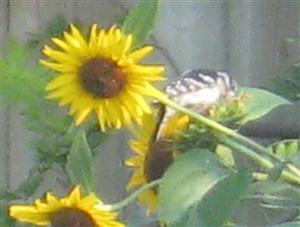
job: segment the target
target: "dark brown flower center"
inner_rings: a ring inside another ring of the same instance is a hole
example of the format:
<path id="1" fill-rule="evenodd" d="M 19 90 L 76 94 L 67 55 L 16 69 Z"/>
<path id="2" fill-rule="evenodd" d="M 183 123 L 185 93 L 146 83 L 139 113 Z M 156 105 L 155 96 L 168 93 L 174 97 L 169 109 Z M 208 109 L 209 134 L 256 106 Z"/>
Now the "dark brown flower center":
<path id="1" fill-rule="evenodd" d="M 121 92 L 124 86 L 125 82 L 125 75 L 120 68 L 116 63 L 108 59 L 102 58 L 97 58 L 97 57 L 89 60 L 82 65 L 79 70 L 80 79 L 83 87 L 90 93 L 98 97 L 107 98 L 112 97 L 116 95 Z"/>
<path id="2" fill-rule="evenodd" d="M 51 226 L 56 227 L 95 227 L 96 225 L 93 220 L 91 216 L 85 212 L 81 210 L 72 208 L 62 208 L 50 216 L 51 224 Z"/>
<path id="3" fill-rule="evenodd" d="M 157 179 L 161 178 L 161 177 L 169 166 L 173 161 L 172 148 L 172 143 L 164 139 L 159 139 L 161 140 L 156 141 L 151 144 L 149 153 L 146 158 L 145 162 L 144 171 L 146 178 L 147 182 L 150 182 Z"/>

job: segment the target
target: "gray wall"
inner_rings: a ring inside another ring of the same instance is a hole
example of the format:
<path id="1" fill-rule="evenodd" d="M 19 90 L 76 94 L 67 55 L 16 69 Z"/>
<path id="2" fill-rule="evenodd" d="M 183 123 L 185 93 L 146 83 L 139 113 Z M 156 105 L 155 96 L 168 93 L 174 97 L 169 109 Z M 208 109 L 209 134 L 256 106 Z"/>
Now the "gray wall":
<path id="1" fill-rule="evenodd" d="M 159 49 L 153 58 L 153 62 L 164 62 L 168 68 L 167 75 L 172 77 L 189 68 L 208 68 L 229 70 L 240 84 L 252 86 L 264 86 L 264 75 L 269 74 L 279 65 L 280 55 L 286 38 L 299 36 L 299 1 L 197 1 L 177 1 L 161 1 L 158 19 L 151 42 Z M 65 15 L 70 22 L 77 18 L 84 23 L 97 22 L 102 25 L 107 26 L 123 17 L 131 6 L 137 1 L 58 1 L 26 0 L 22 1 L 10 0 L 1 0 L 1 47 L 5 46 L 5 36 L 9 34 L 25 40 L 30 32 L 36 32 L 59 13 Z M 11 188 L 15 188 L 24 180 L 33 161 L 30 148 L 27 143 L 30 134 L 22 128 L 22 119 L 18 114 L 18 108 L 13 106 L 7 107 L 1 106 L 1 186 L 7 185 Z M 121 135 L 115 140 L 109 141 L 106 146 L 109 151 L 104 155 L 101 151 L 94 164 L 99 170 L 99 181 L 98 188 L 109 201 L 115 201 L 123 196 L 124 192 L 123 187 L 128 177 L 128 172 L 122 170 L 122 161 L 125 155 L 123 151 L 126 147 L 125 138 Z M 257 130 L 269 132 L 276 128 L 278 124 L 271 123 L 280 119 L 281 126 L 278 130 L 289 131 L 291 127 L 295 128 L 293 121 L 299 122 L 299 109 L 295 107 L 287 119 L 286 115 L 287 110 L 279 110 L 261 126 Z"/>

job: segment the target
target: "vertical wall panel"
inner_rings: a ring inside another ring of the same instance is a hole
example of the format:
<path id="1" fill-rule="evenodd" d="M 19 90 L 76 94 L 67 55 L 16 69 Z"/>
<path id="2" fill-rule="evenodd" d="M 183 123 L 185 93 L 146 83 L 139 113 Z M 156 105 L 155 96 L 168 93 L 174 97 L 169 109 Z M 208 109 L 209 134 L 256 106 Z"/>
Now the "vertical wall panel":
<path id="1" fill-rule="evenodd" d="M 230 39 L 229 52 L 229 68 L 232 73 L 236 77 L 238 81 L 249 86 L 260 85 L 261 78 L 269 73 L 276 62 L 276 51 L 274 39 L 274 35 L 277 29 L 274 22 L 276 18 L 276 1 L 241 1 L 239 2 L 235 1 L 229 3 L 229 35 Z"/>
<path id="2" fill-rule="evenodd" d="M 276 80 L 283 80 L 285 76 L 278 78 L 276 74 L 278 70 L 282 66 L 280 60 L 283 56 L 281 51 L 287 38 L 299 36 L 299 26 L 300 22 L 299 9 L 299 1 L 277 1 L 231 1 L 227 3 L 229 15 L 229 27 L 228 31 L 229 39 L 229 71 L 237 80 L 240 84 L 250 86 L 264 88 L 268 88 L 268 84 L 267 77 Z M 274 111 L 258 124 L 252 124 L 248 132 L 254 136 L 284 137 L 290 134 L 297 134 L 300 122 L 299 110 L 299 106 L 290 107 L 284 106 L 278 108 Z"/>
<path id="3" fill-rule="evenodd" d="M 10 151 L 9 160 L 9 177 L 10 181 L 9 188 L 15 188 L 22 182 L 26 179 L 29 169 L 33 162 L 32 152 L 28 144 L 31 137 L 30 133 L 24 129 L 23 121 L 23 117 L 19 113 L 20 107 L 11 105 L 9 113 L 9 137 L 8 139 Z M 9 1 L 9 9 L 8 7 L 9 16 L 8 21 L 9 19 L 9 35 L 21 41 L 24 41 L 29 38 L 30 32 L 34 32 L 38 31 L 37 8 L 36 1 L 30 0 L 32 1 Z"/>
<path id="4" fill-rule="evenodd" d="M 3 100 L 0 100 L 0 155 L 0 190 L 8 185 L 9 181 L 8 174 L 8 155 L 9 150 L 8 135 L 9 125 L 7 119 L 8 121 L 7 109 L 8 108 L 3 105 Z M 1 27 L 0 36 L 0 54 L 1 58 L 3 57 L 5 53 L 4 54 L 5 37 L 7 33 L 7 0 L 5 0 L 0 2 L 0 29 Z M 0 84 L 1 93 L 3 88 L 2 84 Z"/>
<path id="5" fill-rule="evenodd" d="M 227 43 L 224 27 L 227 22 L 224 19 L 224 5 L 223 1 L 162 1 L 160 7 L 160 13 L 158 22 L 155 28 L 154 33 L 161 45 L 169 51 L 175 62 L 181 72 L 191 68 L 203 68 L 226 69 L 227 65 L 226 43 Z"/>

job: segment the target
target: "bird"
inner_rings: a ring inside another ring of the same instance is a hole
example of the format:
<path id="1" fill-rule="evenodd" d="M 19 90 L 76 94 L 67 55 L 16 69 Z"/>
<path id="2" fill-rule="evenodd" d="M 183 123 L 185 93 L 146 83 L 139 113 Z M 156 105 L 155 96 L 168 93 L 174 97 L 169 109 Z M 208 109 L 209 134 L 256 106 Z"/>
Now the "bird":
<path id="1" fill-rule="evenodd" d="M 235 96 L 237 85 L 236 81 L 225 71 L 219 71 L 208 69 L 191 69 L 184 72 L 176 79 L 170 82 L 164 89 L 167 96 L 170 100 L 199 114 L 205 115 L 208 110 L 214 105 L 218 104 L 219 102 L 228 100 Z M 164 137 L 163 129 L 171 118 L 177 113 L 177 111 L 161 103 L 155 103 L 158 110 L 157 124 L 152 136 L 152 140 L 149 153 L 146 158 L 145 169 L 145 174 L 147 177 L 149 182 L 157 179 L 161 177 L 169 166 L 174 161 L 174 157 L 172 151 L 172 142 Z"/>

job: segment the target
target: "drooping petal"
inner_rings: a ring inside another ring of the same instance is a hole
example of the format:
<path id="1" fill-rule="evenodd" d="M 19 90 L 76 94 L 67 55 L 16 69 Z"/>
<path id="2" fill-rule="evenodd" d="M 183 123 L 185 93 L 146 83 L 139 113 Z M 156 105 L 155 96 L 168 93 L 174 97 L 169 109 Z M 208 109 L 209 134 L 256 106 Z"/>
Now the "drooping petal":
<path id="1" fill-rule="evenodd" d="M 128 56 L 133 62 L 137 62 L 139 61 L 150 54 L 153 50 L 154 48 L 151 46 L 146 46 L 133 52 Z"/>
<path id="2" fill-rule="evenodd" d="M 12 205 L 9 210 L 10 212 L 10 216 L 20 221 L 29 223 L 41 225 L 45 225 L 50 224 L 49 218 L 47 213 L 43 213 L 34 207 L 30 206 L 18 205 Z"/>

